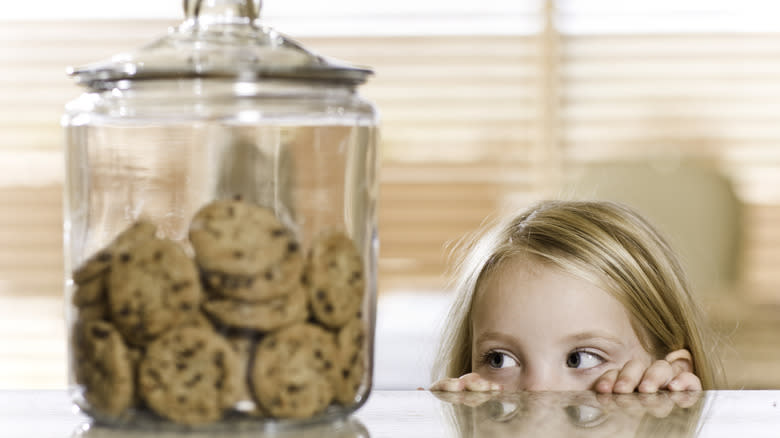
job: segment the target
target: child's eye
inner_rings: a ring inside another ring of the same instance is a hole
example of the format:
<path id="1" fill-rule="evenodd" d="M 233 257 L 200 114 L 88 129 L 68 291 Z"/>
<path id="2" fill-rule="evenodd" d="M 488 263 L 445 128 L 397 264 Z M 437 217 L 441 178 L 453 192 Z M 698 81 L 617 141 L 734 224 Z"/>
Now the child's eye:
<path id="1" fill-rule="evenodd" d="M 604 359 L 597 354 L 582 350 L 570 352 L 566 360 L 566 366 L 570 368 L 587 369 L 597 366 L 604 362 Z"/>
<path id="2" fill-rule="evenodd" d="M 486 364 L 492 368 L 498 369 L 518 366 L 518 363 L 510 355 L 496 351 L 490 351 L 484 357 Z"/>

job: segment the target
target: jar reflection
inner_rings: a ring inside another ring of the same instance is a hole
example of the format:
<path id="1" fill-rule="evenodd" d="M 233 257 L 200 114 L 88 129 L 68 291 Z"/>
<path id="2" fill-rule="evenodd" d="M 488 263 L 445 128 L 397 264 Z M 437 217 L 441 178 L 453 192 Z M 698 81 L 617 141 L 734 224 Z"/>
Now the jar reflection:
<path id="1" fill-rule="evenodd" d="M 88 422 L 80 425 L 70 438 L 141 438 L 153 436 L 157 438 L 214 438 L 219 437 L 242 438 L 262 438 L 266 437 L 281 438 L 371 438 L 367 429 L 357 418 L 351 417 L 345 420 L 338 420 L 328 423 L 321 422 L 304 427 L 286 427 L 282 426 L 275 428 L 270 425 L 264 428 L 258 428 L 256 422 L 232 422 L 228 425 L 218 426 L 188 430 L 160 427 L 156 430 L 119 428 L 102 426 Z"/>
<path id="2" fill-rule="evenodd" d="M 481 393 L 437 393 L 436 397 L 445 402 L 442 406 L 446 412 L 456 436 L 460 438 L 487 437 L 494 438 L 532 436 L 559 437 L 657 437 L 695 437 L 698 432 L 700 419 L 706 404 L 705 392 L 641 394 L 599 394 L 592 392 L 556 392 L 497 394 Z"/>

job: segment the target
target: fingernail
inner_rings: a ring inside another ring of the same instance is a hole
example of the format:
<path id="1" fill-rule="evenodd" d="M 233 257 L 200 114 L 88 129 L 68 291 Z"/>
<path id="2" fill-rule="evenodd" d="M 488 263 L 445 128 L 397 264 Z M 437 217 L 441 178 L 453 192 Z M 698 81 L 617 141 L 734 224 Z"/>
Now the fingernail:
<path id="1" fill-rule="evenodd" d="M 493 391 L 501 391 L 502 389 L 502 385 L 497 383 L 491 383 L 490 386 L 490 390 Z"/>
<path id="2" fill-rule="evenodd" d="M 678 381 L 674 380 L 672 380 L 667 386 L 668 389 L 674 390 L 678 390 L 680 389 L 680 385 Z"/>

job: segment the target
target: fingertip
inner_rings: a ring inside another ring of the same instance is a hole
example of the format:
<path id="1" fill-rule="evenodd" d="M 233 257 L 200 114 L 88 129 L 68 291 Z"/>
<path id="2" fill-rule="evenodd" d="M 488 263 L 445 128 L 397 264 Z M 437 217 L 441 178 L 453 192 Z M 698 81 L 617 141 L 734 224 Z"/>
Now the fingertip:
<path id="1" fill-rule="evenodd" d="M 614 385 L 613 390 L 613 392 L 623 394 L 633 392 L 634 388 L 626 382 L 624 381 L 619 381 Z"/>
<path id="2" fill-rule="evenodd" d="M 606 380 L 601 380 L 597 382 L 595 386 L 595 390 L 600 393 L 611 393 L 613 389 L 612 383 Z"/>

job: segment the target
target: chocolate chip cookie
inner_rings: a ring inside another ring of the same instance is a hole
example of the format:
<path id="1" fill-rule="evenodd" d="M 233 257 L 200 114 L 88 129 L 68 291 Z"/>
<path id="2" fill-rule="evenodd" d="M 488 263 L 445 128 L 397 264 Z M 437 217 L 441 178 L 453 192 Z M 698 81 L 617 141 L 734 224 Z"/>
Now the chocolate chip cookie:
<path id="1" fill-rule="evenodd" d="M 195 258 L 203 273 L 203 278 L 208 288 L 222 297 L 240 299 L 246 301 L 260 301 L 285 294 L 299 282 L 303 264 L 303 255 L 294 233 L 277 219 L 272 210 L 260 206 L 236 200 L 219 200 L 206 205 L 195 214 L 190 227 L 189 237 L 195 252 Z"/>
<path id="2" fill-rule="evenodd" d="M 132 404 L 135 392 L 134 375 L 130 354 L 120 335 L 110 323 L 96 319 L 75 324 L 73 332 L 72 346 L 73 350 L 72 364 L 76 383 L 82 386 L 84 398 L 89 405 L 84 408 L 89 412 L 94 412 L 98 415 L 113 418 L 120 417 Z"/>
<path id="3" fill-rule="evenodd" d="M 203 295 L 197 270 L 193 262 L 176 242 L 165 239 L 153 239 L 143 241 L 118 253 L 111 266 L 108 291 L 110 316 L 117 328 L 130 345 L 144 345 L 170 328 L 192 319 L 199 310 Z"/>
<path id="4" fill-rule="evenodd" d="M 256 350 L 251 372 L 251 381 L 255 396 L 261 407 L 273 416 L 280 418 L 307 418 L 323 411 L 333 401 L 335 377 L 337 370 L 337 351 L 333 335 L 320 327 L 309 323 L 305 323 L 284 328 L 265 337 Z"/>
<path id="5" fill-rule="evenodd" d="M 346 234 L 336 231 L 320 234 L 314 241 L 308 256 L 305 277 L 310 293 L 310 305 L 313 315 L 317 321 L 330 328 L 338 328 L 357 315 L 361 310 L 365 284 L 362 257 L 352 241 Z"/>
<path id="6" fill-rule="evenodd" d="M 98 276 L 107 273 L 116 254 L 123 251 L 139 242 L 154 238 L 157 230 L 155 225 L 145 220 L 141 220 L 136 222 L 116 236 L 112 242 L 103 249 L 92 256 L 79 266 L 73 273 L 73 280 L 77 285 L 81 285 L 88 281 L 93 279 Z"/>
<path id="7" fill-rule="evenodd" d="M 229 327 L 266 332 L 298 322 L 304 322 L 308 316 L 308 292 L 300 285 L 287 294 L 264 301 L 245 301 L 234 299 L 219 299 L 206 301 L 203 306 L 204 311 L 214 319 L 218 324 Z"/>
<path id="8" fill-rule="evenodd" d="M 188 425 L 198 425 L 214 422 L 221 419 L 225 411 L 231 408 L 239 401 L 241 386 L 240 368 L 236 354 L 230 344 L 223 338 L 211 330 L 197 327 L 184 327 L 169 331 L 149 345 L 139 368 L 138 379 L 139 390 L 143 398 L 152 410 L 161 416 L 178 423 Z"/>
<path id="9" fill-rule="evenodd" d="M 337 336 L 337 343 L 339 351 L 339 370 L 335 387 L 335 396 L 337 401 L 345 405 L 353 404 L 362 383 L 366 368 L 367 360 L 365 324 L 361 319 L 354 318 L 341 328 Z"/>

